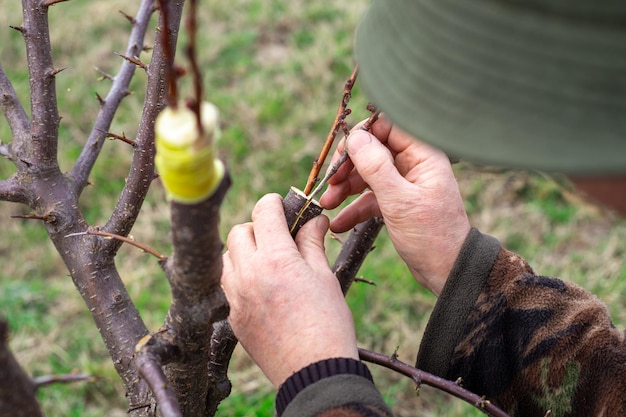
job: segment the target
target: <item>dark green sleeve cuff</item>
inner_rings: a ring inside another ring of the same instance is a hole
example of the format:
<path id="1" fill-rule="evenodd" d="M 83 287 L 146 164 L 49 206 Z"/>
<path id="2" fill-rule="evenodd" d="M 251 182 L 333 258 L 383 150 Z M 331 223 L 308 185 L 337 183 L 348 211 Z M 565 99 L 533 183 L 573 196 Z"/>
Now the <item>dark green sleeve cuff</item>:
<path id="1" fill-rule="evenodd" d="M 366 365 L 356 359 L 340 358 L 334 358 L 312 364 L 293 375 L 280 387 L 276 402 L 277 416 L 288 417 L 296 416 L 300 417 L 315 416 L 328 409 L 356 403 L 374 406 L 383 410 L 388 409 L 381 395 L 374 385 L 371 375 Z"/>
<path id="2" fill-rule="evenodd" d="M 417 359 L 416 367 L 430 373 L 446 378 L 454 350 L 462 334 L 466 318 L 474 307 L 501 249 L 501 244 L 494 238 L 483 234 L 473 227 L 466 240 L 452 269 L 427 325 L 420 347 Z"/>

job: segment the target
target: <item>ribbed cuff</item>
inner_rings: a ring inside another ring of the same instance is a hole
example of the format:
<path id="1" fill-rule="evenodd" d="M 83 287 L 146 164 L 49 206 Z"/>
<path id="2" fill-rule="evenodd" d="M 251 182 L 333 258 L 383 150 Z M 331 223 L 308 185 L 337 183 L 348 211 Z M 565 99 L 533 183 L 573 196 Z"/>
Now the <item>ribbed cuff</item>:
<path id="1" fill-rule="evenodd" d="M 280 417 L 291 401 L 305 388 L 322 379 L 336 375 L 347 374 L 361 376 L 373 383 L 373 378 L 369 370 L 365 364 L 358 360 L 350 358 L 331 358 L 311 364 L 290 376 L 280 387 L 276 399 L 276 408 L 277 416 Z"/>

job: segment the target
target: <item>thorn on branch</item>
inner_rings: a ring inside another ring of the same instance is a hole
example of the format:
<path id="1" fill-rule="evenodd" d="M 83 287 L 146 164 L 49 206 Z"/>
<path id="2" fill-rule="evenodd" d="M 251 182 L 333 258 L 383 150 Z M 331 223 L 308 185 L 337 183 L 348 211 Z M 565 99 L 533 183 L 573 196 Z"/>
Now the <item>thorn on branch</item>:
<path id="1" fill-rule="evenodd" d="M 130 57 L 123 54 L 116 54 L 118 55 L 127 61 L 145 70 L 147 70 L 147 65 L 142 62 L 141 61 L 138 57 Z"/>
<path id="2" fill-rule="evenodd" d="M 31 214 L 23 215 L 12 215 L 11 218 L 15 218 L 31 220 L 41 220 L 50 223 L 52 223 L 56 221 L 56 215 L 53 213 L 47 213 L 43 215 L 39 215 L 32 213 Z"/>
<path id="3" fill-rule="evenodd" d="M 136 19 L 132 16 L 128 14 L 121 10 L 117 11 L 124 16 L 132 25 L 135 25 L 136 23 Z"/>
<path id="4" fill-rule="evenodd" d="M 354 280 L 354 282 L 359 282 L 367 284 L 373 286 L 377 286 L 377 285 L 374 281 L 366 279 L 362 277 L 356 277 Z"/>
<path id="5" fill-rule="evenodd" d="M 26 33 L 26 29 L 22 26 L 14 26 L 10 25 L 9 27 L 19 32 L 23 35 Z"/>
<path id="6" fill-rule="evenodd" d="M 100 81 L 104 79 L 107 79 L 111 81 L 114 81 L 114 77 L 111 75 L 103 71 L 97 67 L 94 67 L 95 71 L 96 71 L 102 76 L 97 80 Z"/>
<path id="7" fill-rule="evenodd" d="M 84 236 L 88 235 L 99 236 L 103 237 L 106 239 L 115 239 L 129 244 L 138 248 L 143 252 L 148 253 L 163 261 L 167 259 L 167 257 L 154 249 L 148 246 L 135 241 L 132 236 L 128 236 L 128 237 L 102 231 L 97 229 L 93 230 L 89 228 L 87 231 L 68 234 L 64 238 L 79 236 Z"/>
<path id="8" fill-rule="evenodd" d="M 52 77 L 56 77 L 57 74 L 65 70 L 68 67 L 63 67 L 61 68 L 57 68 L 49 70 L 46 71 L 46 76 L 52 78 Z"/>
<path id="9" fill-rule="evenodd" d="M 41 2 L 41 6 L 45 7 L 49 7 L 59 3 L 68 1 L 70 0 L 44 0 Z"/>
<path id="10" fill-rule="evenodd" d="M 101 132 L 105 133 L 107 138 L 112 139 L 116 139 L 126 143 L 132 146 L 132 147 L 136 147 L 136 142 L 133 140 L 126 137 L 124 132 L 122 132 L 122 135 L 118 135 L 114 133 L 100 130 Z"/>
<path id="11" fill-rule="evenodd" d="M 100 106 L 104 106 L 106 103 L 106 101 L 102 98 L 98 92 L 95 92 L 95 95 L 98 101 Z"/>

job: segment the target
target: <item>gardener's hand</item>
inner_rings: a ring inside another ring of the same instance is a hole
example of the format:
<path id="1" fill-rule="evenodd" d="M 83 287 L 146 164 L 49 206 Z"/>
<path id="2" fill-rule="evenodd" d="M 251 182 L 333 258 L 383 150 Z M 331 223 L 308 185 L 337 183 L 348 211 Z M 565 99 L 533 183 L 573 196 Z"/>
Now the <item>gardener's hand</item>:
<path id="1" fill-rule="evenodd" d="M 305 224 L 293 241 L 289 232 L 280 196 L 271 193 L 260 199 L 252 213 L 252 222 L 236 226 L 231 231 L 227 240 L 228 251 L 224 256 L 224 268 L 222 284 L 231 307 L 229 322 L 242 345 L 274 385 L 278 387 L 293 373 L 316 361 L 336 357 L 358 358 L 358 354 L 353 320 L 337 279 L 331 271 L 324 250 L 324 236 L 328 230 L 328 219 L 324 216 L 319 216 Z"/>
<path id="2" fill-rule="evenodd" d="M 330 180 L 328 189 L 319 201 L 323 207 L 332 209 L 340 205 L 348 196 L 364 192 L 355 201 L 341 211 L 331 224 L 331 230 L 338 232 L 346 231 L 373 216 L 382 216 L 394 245 L 416 279 L 435 294 L 439 295 L 470 228 L 458 187 L 448 157 L 442 152 L 416 140 L 381 117 L 373 126 L 371 134 L 357 128 L 353 130 L 345 143 L 350 158 Z M 333 159 L 337 159 L 345 146 L 341 143 Z"/>

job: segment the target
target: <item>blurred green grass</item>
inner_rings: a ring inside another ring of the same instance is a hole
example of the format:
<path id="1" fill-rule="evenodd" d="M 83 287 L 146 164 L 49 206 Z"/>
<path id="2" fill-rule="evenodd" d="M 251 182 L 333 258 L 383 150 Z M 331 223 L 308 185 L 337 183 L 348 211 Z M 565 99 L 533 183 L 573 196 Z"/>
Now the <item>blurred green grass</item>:
<path id="1" fill-rule="evenodd" d="M 286 193 L 290 186 L 304 187 L 309 170 L 332 121 L 345 82 L 352 68 L 352 33 L 368 1 L 362 0 L 341 4 L 321 1 L 201 0 L 200 57 L 207 97 L 222 109 L 222 138 L 218 147 L 234 180 L 222 212 L 223 238 L 232 225 L 247 220 L 256 199 L 268 192 Z M 0 313 L 7 317 L 12 330 L 11 346 L 25 368 L 35 376 L 81 371 L 96 376 L 93 382 L 45 387 L 38 395 L 47 416 L 126 416 L 123 390 L 93 323 L 70 279 L 41 226 L 38 222 L 13 219 L 9 215 L 28 213 L 28 208 L 0 201 L 0 253 L 4 262 L 0 275 Z M 538 272 L 565 277 L 591 290 L 607 303 L 615 323 L 626 325 L 626 223 L 585 201 L 562 179 L 535 173 L 483 170 L 462 162 L 455 169 L 473 225 L 499 238 L 507 247 L 525 256 Z M 109 85 L 93 68 L 115 74 L 121 59 L 113 53 L 124 51 L 129 24 L 117 11 L 133 14 L 135 5 L 119 0 L 104 2 L 66 2 L 50 8 L 55 67 L 68 67 L 56 78 L 61 120 L 60 133 L 60 162 L 68 170 L 86 139 L 99 105 L 94 94 L 105 94 Z M 400 359 L 411 364 L 415 358 L 419 340 L 436 298 L 415 283 L 383 233 L 359 274 L 378 285 L 355 284 L 347 297 L 354 315 L 361 346 L 390 354 L 397 348 Z M 132 248 L 122 247 L 116 263 L 149 329 L 159 328 L 170 301 L 167 283 L 155 260 Z M 128 172 L 132 149 L 119 141 L 107 141 L 80 204 L 91 224 L 102 224 L 110 214 Z M 378 385 L 398 416 L 479 415 L 472 407 L 424 386 L 417 397 L 411 382 L 386 370 L 372 367 Z M 240 348 L 232 361 L 233 394 L 221 405 L 218 415 L 229 416 L 272 416 L 274 390 Z M 8 26 L 21 24 L 20 2 L 0 0 L 0 60 L 28 111 L 28 79 L 21 34 Z M 135 238 L 166 253 L 170 252 L 167 203 L 158 184 L 154 184 L 133 232 Z M 111 130 L 131 137 L 136 133 L 146 75 L 139 70 L 131 87 L 134 94 L 124 100 Z M 367 116 L 365 99 L 357 84 L 351 103 L 353 123 Z M 7 142 L 12 138 L 5 120 L 0 117 L 0 140 Z M 5 178 L 15 171 L 9 161 L 0 161 L 0 178 Z M 337 242 L 328 240 L 330 258 L 340 249 Z M 183 94 L 189 94 L 190 86 L 183 82 Z"/>

